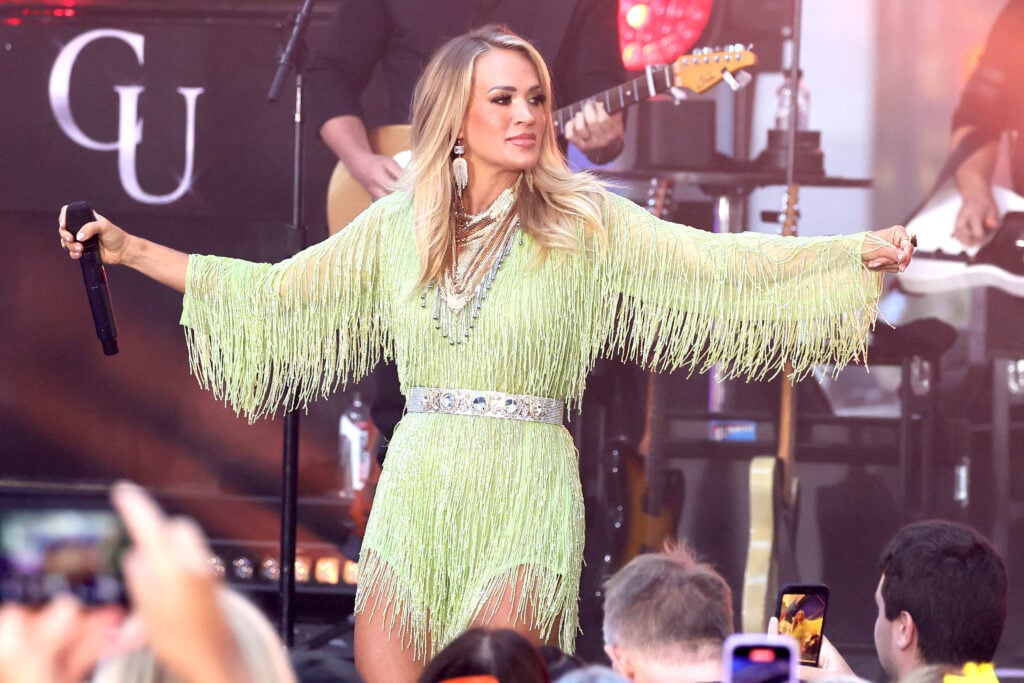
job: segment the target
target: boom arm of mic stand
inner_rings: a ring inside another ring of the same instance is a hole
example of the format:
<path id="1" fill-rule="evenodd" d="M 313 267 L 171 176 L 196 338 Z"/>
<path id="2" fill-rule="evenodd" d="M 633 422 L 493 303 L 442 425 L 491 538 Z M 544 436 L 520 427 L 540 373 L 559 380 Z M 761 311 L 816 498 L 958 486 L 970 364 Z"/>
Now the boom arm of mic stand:
<path id="1" fill-rule="evenodd" d="M 287 78 L 289 70 L 293 68 L 299 70 L 298 58 L 301 57 L 301 48 L 304 36 L 312 10 L 313 0 L 305 0 L 302 8 L 296 18 L 294 28 L 287 44 L 281 55 L 276 73 L 268 94 L 268 101 L 276 102 Z"/>

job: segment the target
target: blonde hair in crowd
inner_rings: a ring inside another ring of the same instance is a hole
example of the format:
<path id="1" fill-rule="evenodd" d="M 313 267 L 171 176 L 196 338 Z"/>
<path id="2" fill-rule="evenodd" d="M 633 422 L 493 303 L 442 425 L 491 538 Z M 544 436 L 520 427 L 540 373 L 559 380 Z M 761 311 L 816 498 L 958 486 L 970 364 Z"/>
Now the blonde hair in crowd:
<path id="1" fill-rule="evenodd" d="M 398 186 L 412 194 L 417 246 L 421 265 L 419 287 L 430 283 L 441 271 L 452 240 L 451 211 L 454 183 L 450 167 L 453 149 L 470 103 L 475 63 L 480 56 L 496 49 L 512 50 L 523 54 L 534 64 L 547 99 L 544 107 L 547 123 L 541 135 L 541 149 L 538 165 L 527 172 L 528 180 L 521 189 L 519 207 L 522 228 L 539 246 L 542 260 L 550 250 L 574 250 L 582 248 L 580 227 L 586 236 L 596 236 L 599 244 L 604 244 L 605 233 L 601 223 L 602 189 L 598 181 L 588 174 L 570 172 L 558 147 L 551 121 L 551 80 L 543 58 L 529 42 L 500 26 L 489 25 L 452 39 L 436 52 L 419 80 L 414 94 L 411 139 L 412 159 Z"/>
<path id="2" fill-rule="evenodd" d="M 249 681 L 253 683 L 296 683 L 297 679 L 292 669 L 285 647 L 272 626 L 262 612 L 246 598 L 232 589 L 223 586 L 218 593 L 218 602 L 237 644 L 240 655 L 247 668 Z M 168 669 L 149 646 L 139 648 L 114 655 L 101 661 L 89 683 L 183 683 L 182 679 Z"/>

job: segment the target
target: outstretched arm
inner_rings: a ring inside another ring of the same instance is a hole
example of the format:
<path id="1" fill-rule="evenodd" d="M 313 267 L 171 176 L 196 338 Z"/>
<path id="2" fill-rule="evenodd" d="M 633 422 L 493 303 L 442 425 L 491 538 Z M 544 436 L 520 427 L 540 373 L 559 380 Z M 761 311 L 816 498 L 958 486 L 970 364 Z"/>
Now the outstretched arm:
<path id="1" fill-rule="evenodd" d="M 98 237 L 102 262 L 107 265 L 125 265 L 179 292 L 184 292 L 186 275 L 189 258 L 186 254 L 128 233 L 99 214 L 95 214 L 97 219 L 82 226 L 75 236 L 66 229 L 66 206 L 61 209 L 59 220 L 59 232 L 62 246 L 73 260 L 81 259 L 84 249 L 82 242 L 94 236 Z"/>
<path id="2" fill-rule="evenodd" d="M 903 226 L 894 226 L 873 232 L 829 237 L 784 237 L 750 233 L 716 234 L 659 220 L 629 201 L 609 194 L 606 218 L 609 231 L 607 253 L 596 276 L 610 301 L 622 297 L 608 328 L 614 330 L 603 350 L 665 370 L 685 366 L 700 372 L 723 362 L 731 375 L 757 379 L 771 378 L 791 360 L 795 377 L 800 377 L 819 364 L 832 364 L 837 370 L 863 356 L 876 314 L 883 272 L 898 272 L 910 263 L 915 246 Z"/>

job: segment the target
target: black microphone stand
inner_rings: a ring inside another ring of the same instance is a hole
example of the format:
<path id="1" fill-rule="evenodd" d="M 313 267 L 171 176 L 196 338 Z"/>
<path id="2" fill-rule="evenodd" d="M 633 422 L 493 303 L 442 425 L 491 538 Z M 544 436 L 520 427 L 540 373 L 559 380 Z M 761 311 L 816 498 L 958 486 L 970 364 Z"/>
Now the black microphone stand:
<path id="1" fill-rule="evenodd" d="M 801 37 L 802 27 L 802 0 L 792 0 L 792 22 L 791 59 L 787 76 L 790 82 L 790 106 L 787 133 L 786 181 L 787 187 L 793 185 L 795 181 L 795 154 L 799 112 L 798 105 L 800 78 L 801 69 L 800 64 Z"/>
<path id="2" fill-rule="evenodd" d="M 295 564 L 297 517 L 299 413 L 297 409 L 292 409 L 284 416 L 282 485 L 279 580 L 280 615 L 279 628 L 283 642 L 289 648 L 294 644 Z M 296 18 L 291 36 L 280 58 L 278 67 L 268 95 L 268 102 L 276 102 L 290 71 L 295 70 L 295 99 L 292 222 L 288 228 L 287 242 L 290 253 L 296 253 L 306 246 L 306 234 L 303 216 L 303 162 L 304 158 L 302 96 L 302 77 L 305 48 L 303 40 L 314 0 L 304 0 L 303 6 Z"/>

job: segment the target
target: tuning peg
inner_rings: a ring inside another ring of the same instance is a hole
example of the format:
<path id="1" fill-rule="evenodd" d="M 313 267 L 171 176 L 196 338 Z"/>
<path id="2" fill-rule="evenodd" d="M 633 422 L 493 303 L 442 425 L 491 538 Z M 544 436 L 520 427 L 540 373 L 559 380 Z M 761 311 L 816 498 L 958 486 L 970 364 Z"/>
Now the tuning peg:
<path id="1" fill-rule="evenodd" d="M 671 97 L 674 103 L 674 104 L 678 104 L 682 101 L 686 99 L 688 95 L 685 89 L 683 88 L 673 86 L 669 89 L 668 93 Z"/>
<path id="2" fill-rule="evenodd" d="M 749 84 L 752 80 L 752 76 L 748 72 L 741 70 L 734 74 L 723 68 L 722 73 L 722 78 L 733 91 L 737 91 Z"/>

